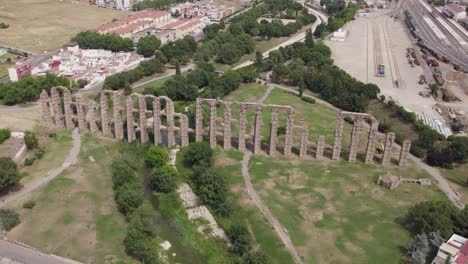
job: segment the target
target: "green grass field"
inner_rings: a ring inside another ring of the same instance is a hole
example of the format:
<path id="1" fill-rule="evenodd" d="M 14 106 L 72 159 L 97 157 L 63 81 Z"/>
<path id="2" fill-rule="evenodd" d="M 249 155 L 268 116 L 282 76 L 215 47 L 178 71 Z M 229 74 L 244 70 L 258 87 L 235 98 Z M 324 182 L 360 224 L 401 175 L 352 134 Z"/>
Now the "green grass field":
<path id="1" fill-rule="evenodd" d="M 38 189 L 22 199 L 18 200 L 14 206 L 20 214 L 21 224 L 13 229 L 8 235 L 12 238 L 18 240 L 44 251 L 87 263 L 104 263 L 105 256 L 112 255 L 122 258 L 126 258 L 122 242 L 126 232 L 126 224 L 124 218 L 117 210 L 113 197 L 112 184 L 110 172 L 110 163 L 117 153 L 118 145 L 111 141 L 97 138 L 86 133 L 82 138 L 82 145 L 78 162 L 73 165 L 43 188 Z M 47 155 L 53 155 L 64 159 L 65 155 L 59 155 L 60 151 L 53 152 L 50 146 L 49 152 L 43 159 L 37 162 L 38 168 L 42 164 L 53 164 Z M 22 203 L 30 198 L 36 202 L 36 206 L 32 210 L 22 208 Z M 47 173 L 43 171 L 42 176 Z"/>

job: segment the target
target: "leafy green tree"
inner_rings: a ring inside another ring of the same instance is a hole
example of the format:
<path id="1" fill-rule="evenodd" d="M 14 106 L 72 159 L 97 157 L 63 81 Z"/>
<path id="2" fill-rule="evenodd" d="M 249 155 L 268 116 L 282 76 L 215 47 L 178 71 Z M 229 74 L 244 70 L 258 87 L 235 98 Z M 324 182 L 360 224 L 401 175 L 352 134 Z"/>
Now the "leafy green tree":
<path id="1" fill-rule="evenodd" d="M 13 210 L 9 209 L 0 209 L 0 228 L 5 230 L 8 231 L 9 231 L 20 223 L 19 214 Z"/>
<path id="2" fill-rule="evenodd" d="M 178 176 L 178 172 L 173 166 L 169 165 L 164 165 L 163 167 L 159 169 L 157 168 L 152 171 L 151 176 L 151 185 L 152 189 L 157 191 L 159 192 L 168 193 L 174 191 L 176 187 L 176 180 Z"/>
<path id="3" fill-rule="evenodd" d="M 263 70 L 264 65 L 263 60 L 263 54 L 259 51 L 258 50 L 255 54 L 255 65 L 257 72 L 262 72 Z"/>
<path id="4" fill-rule="evenodd" d="M 118 52 L 123 51 L 128 52 L 133 50 L 133 41 L 128 38 L 123 38 L 115 34 L 111 35 L 105 34 L 101 34 L 97 32 L 85 31 L 86 32 L 81 32 L 76 35 L 72 40 L 78 44 L 82 49 L 103 49 L 110 50 L 114 52 Z"/>
<path id="5" fill-rule="evenodd" d="M 180 76 L 181 75 L 181 71 L 179 62 L 176 62 L 175 67 L 175 69 L 176 75 Z"/>
<path id="6" fill-rule="evenodd" d="M 127 183 L 134 182 L 138 181 L 135 171 L 126 160 L 119 160 L 121 159 L 114 161 L 111 166 L 112 177 L 113 185 L 114 190 L 115 190 Z"/>
<path id="7" fill-rule="evenodd" d="M 150 57 L 154 55 L 156 50 L 160 47 L 161 43 L 159 39 L 154 36 L 146 36 L 140 38 L 137 45 L 137 53 L 144 56 L 145 57 Z"/>
<path id="8" fill-rule="evenodd" d="M 315 44 L 314 42 L 312 30 L 310 29 L 309 28 L 306 32 L 305 40 L 305 44 L 307 48 L 313 48 Z"/>
<path id="9" fill-rule="evenodd" d="M 173 100 L 192 101 L 196 99 L 198 94 L 198 87 L 194 84 L 188 82 L 184 76 L 176 76 L 169 80 L 164 83 L 163 89 L 166 95 Z"/>
<path id="10" fill-rule="evenodd" d="M 252 239 L 250 234 L 247 228 L 243 225 L 235 224 L 237 225 L 233 225 L 229 230 L 228 228 L 227 234 L 230 239 L 232 244 L 232 248 L 233 252 L 241 256 L 242 256 L 249 253 L 252 242 Z"/>
<path id="11" fill-rule="evenodd" d="M 34 149 L 38 147 L 39 141 L 35 133 L 30 131 L 26 131 L 24 136 L 24 140 L 26 145 L 29 150 Z"/>
<path id="12" fill-rule="evenodd" d="M 159 146 L 153 146 L 148 150 L 145 161 L 148 167 L 153 168 L 160 168 L 168 162 L 169 158 L 168 154 L 167 153 L 164 149 Z"/>
<path id="13" fill-rule="evenodd" d="M 183 156 L 184 162 L 187 166 L 204 165 L 211 165 L 212 161 L 213 151 L 210 147 L 208 143 L 206 142 L 200 141 L 202 142 L 195 142 L 191 143 L 187 146 Z"/>
<path id="14" fill-rule="evenodd" d="M 194 180 L 197 185 L 197 193 L 203 203 L 213 208 L 216 213 L 221 216 L 226 217 L 232 213 L 232 209 L 227 201 L 227 181 L 224 175 L 220 175 L 213 169 L 208 169 L 201 167 L 198 168 L 199 172 L 195 176 Z"/>
<path id="15" fill-rule="evenodd" d="M 7 128 L 5 129 L 0 129 L 0 144 L 1 144 L 11 136 L 11 131 Z"/>
<path id="16" fill-rule="evenodd" d="M 5 189 L 3 188 L 11 187 L 17 184 L 19 181 L 21 177 L 18 171 L 17 165 L 16 164 L 11 158 L 7 157 L 0 157 L 0 190 Z"/>
<path id="17" fill-rule="evenodd" d="M 258 250 L 254 252 L 249 252 L 248 254 L 244 255 L 243 262 L 245 264 L 265 264 L 269 263 L 267 256 L 259 250 Z"/>
<path id="18" fill-rule="evenodd" d="M 142 204 L 144 200 L 143 193 L 144 193 L 142 184 L 138 181 L 130 182 L 123 185 L 118 189 L 114 191 L 115 195 L 115 199 L 118 208 L 121 213 L 127 216 L 130 215 L 137 208 Z"/>

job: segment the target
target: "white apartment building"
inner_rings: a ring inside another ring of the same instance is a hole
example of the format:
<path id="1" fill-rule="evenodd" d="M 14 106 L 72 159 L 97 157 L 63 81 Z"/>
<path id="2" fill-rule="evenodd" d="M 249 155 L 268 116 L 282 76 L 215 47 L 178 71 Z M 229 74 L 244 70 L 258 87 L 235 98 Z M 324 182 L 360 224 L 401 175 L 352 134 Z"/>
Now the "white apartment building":
<path id="1" fill-rule="evenodd" d="M 137 3 L 138 2 L 142 0 L 96 0 L 96 5 L 99 7 L 116 9 L 126 11 L 131 11 L 132 9 L 133 4 Z"/>

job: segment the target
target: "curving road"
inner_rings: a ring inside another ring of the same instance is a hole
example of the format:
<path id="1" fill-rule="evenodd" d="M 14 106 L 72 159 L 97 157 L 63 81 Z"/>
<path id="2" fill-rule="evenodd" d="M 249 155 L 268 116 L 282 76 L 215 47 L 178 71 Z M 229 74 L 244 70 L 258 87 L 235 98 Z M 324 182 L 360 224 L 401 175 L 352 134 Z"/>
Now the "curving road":
<path id="1" fill-rule="evenodd" d="M 77 160 L 78 155 L 80 151 L 81 143 L 81 139 L 78 128 L 75 128 L 72 133 L 73 145 L 67 157 L 61 166 L 52 171 L 48 173 L 46 177 L 42 178 L 41 179 L 22 189 L 18 192 L 8 195 L 0 201 L 0 208 L 1 208 L 14 201 L 25 195 L 30 193 L 48 183 L 52 180 L 58 176 L 66 169 Z"/>

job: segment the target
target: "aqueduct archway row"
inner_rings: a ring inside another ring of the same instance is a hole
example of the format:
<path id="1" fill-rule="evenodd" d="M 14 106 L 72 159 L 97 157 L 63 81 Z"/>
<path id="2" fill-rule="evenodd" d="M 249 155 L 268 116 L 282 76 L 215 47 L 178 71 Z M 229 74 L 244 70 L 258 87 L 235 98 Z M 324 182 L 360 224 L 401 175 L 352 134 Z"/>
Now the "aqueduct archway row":
<path id="1" fill-rule="evenodd" d="M 87 131 L 105 136 L 112 136 L 120 140 L 126 139 L 130 143 L 138 140 L 145 144 L 149 139 L 149 132 L 152 132 L 154 144 L 164 144 L 169 147 L 174 146 L 178 141 L 181 146 L 189 145 L 189 133 L 195 132 L 195 141 L 201 141 L 207 138 L 212 148 L 216 147 L 219 135 L 222 139 L 222 146 L 226 149 L 232 148 L 232 139 L 237 139 L 237 149 L 244 152 L 247 148 L 247 141 L 251 137 L 252 150 L 256 155 L 262 151 L 262 130 L 264 126 L 264 111 L 270 111 L 268 147 L 266 152 L 270 155 L 281 153 L 286 156 L 294 155 L 292 149 L 294 144 L 293 129 L 300 129 L 299 158 L 313 158 L 307 153 L 310 147 L 315 146 L 315 159 L 321 160 L 325 158 L 324 151 L 332 150 L 331 160 L 339 160 L 343 148 L 344 128 L 345 117 L 350 117 L 352 121 L 351 137 L 349 150 L 348 161 L 352 162 L 356 161 L 360 139 L 365 132 L 367 136 L 367 145 L 365 151 L 364 163 L 373 163 L 375 155 L 376 145 L 379 140 L 384 140 L 384 149 L 381 161 L 383 165 L 389 165 L 391 158 L 395 134 L 391 132 L 384 134 L 378 133 L 378 121 L 369 114 L 346 112 L 340 112 L 337 117 L 333 145 L 326 145 L 324 136 L 319 136 L 316 142 L 309 141 L 309 130 L 303 126 L 295 126 L 295 112 L 293 107 L 289 106 L 243 102 L 232 102 L 215 99 L 197 98 L 195 106 L 195 131 L 189 127 L 189 119 L 185 114 L 175 113 L 172 100 L 164 96 L 143 95 L 136 93 L 126 96 L 124 106 L 122 106 L 122 92 L 105 90 L 100 93 L 99 105 L 94 99 L 85 104 L 79 94 L 73 98 L 68 88 L 62 87 L 53 87 L 50 95 L 44 90 L 41 94 L 40 99 L 42 106 L 42 119 L 44 123 L 71 130 L 77 126 L 81 131 Z M 279 116 L 283 112 L 286 116 L 286 123 L 283 152 L 277 152 L 278 138 Z M 411 142 L 405 139 L 399 154 L 399 165 L 404 167 L 407 163 Z M 254 109 L 253 136 L 248 135 L 246 131 L 248 122 L 247 113 L 248 109 Z M 204 126 L 202 104 L 207 104 L 209 108 L 208 118 L 209 122 L 207 132 Z M 233 105 L 239 108 L 239 116 L 238 121 L 232 118 Z M 232 136 L 232 125 L 236 121 L 238 125 L 237 137 Z M 224 112 L 223 118 L 218 118 L 218 108 L 222 108 Z M 222 132 L 217 131 L 218 123 L 223 126 Z M 126 123 L 126 133 L 124 133 L 124 123 Z M 204 137 L 206 131 L 209 137 Z M 109 113 L 112 112 L 112 120 Z"/>

